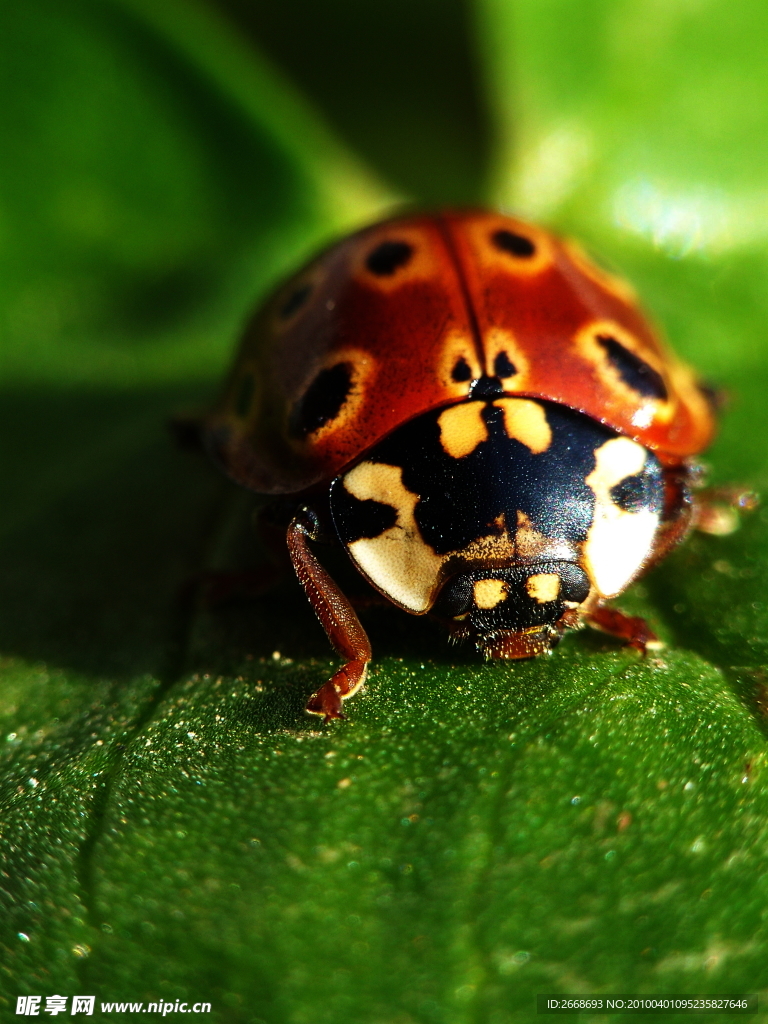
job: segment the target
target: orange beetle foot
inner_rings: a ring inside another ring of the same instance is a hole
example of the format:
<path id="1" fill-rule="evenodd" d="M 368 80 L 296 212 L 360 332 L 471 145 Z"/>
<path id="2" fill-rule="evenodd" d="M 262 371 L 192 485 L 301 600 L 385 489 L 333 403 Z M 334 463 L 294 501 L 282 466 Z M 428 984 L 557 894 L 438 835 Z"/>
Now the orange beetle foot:
<path id="1" fill-rule="evenodd" d="M 664 644 L 650 628 L 644 618 L 629 616 L 619 610 L 605 606 L 600 606 L 585 614 L 584 619 L 587 624 L 599 630 L 624 641 L 643 655 L 663 648 Z"/>
<path id="2" fill-rule="evenodd" d="M 307 541 L 313 527 L 311 517 L 306 510 L 292 521 L 288 528 L 288 550 L 298 578 L 335 650 L 348 661 L 308 701 L 306 711 L 323 716 L 325 721 L 344 717 L 341 712 L 341 701 L 355 693 L 364 683 L 372 653 L 369 640 L 350 603 L 310 550 Z"/>
<path id="3" fill-rule="evenodd" d="M 367 661 L 352 661 L 343 667 L 310 698 L 305 708 L 309 713 L 323 716 L 326 722 L 335 719 L 342 719 L 346 717 L 341 710 L 343 699 L 353 695 L 363 685 L 367 672 Z"/>
<path id="4" fill-rule="evenodd" d="M 307 713 L 323 716 L 325 723 L 335 719 L 342 719 L 346 717 L 341 710 L 342 703 L 340 695 L 333 685 L 332 680 L 328 680 L 309 700 L 306 706 Z"/>

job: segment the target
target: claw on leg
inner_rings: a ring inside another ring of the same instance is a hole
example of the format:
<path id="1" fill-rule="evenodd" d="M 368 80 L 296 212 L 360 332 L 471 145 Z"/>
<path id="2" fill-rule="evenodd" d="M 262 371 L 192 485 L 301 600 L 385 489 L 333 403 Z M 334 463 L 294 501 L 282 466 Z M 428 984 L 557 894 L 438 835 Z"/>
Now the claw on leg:
<path id="1" fill-rule="evenodd" d="M 368 638 L 352 606 L 337 585 L 315 557 L 306 541 L 311 531 L 311 523 L 300 514 L 289 524 L 287 538 L 289 553 L 297 576 L 329 640 L 336 651 L 347 662 L 308 701 L 306 711 L 323 716 L 325 721 L 344 717 L 341 710 L 342 700 L 354 694 L 364 683 L 372 652 Z"/>
<path id="2" fill-rule="evenodd" d="M 346 717 L 342 712 L 342 700 L 352 695 L 363 685 L 367 671 L 367 662 L 361 661 L 350 661 L 342 668 L 315 693 L 308 701 L 306 709 L 309 713 L 323 716 L 326 722 L 335 719 L 342 719 Z"/>

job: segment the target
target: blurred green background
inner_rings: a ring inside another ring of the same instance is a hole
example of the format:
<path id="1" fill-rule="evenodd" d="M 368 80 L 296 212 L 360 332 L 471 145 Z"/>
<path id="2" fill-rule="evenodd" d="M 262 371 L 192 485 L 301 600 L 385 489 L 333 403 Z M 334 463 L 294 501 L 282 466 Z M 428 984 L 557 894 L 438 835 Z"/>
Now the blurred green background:
<path id="1" fill-rule="evenodd" d="M 768 517 L 759 511 L 728 539 L 695 537 L 621 602 L 647 617 L 670 644 L 661 658 L 644 661 L 601 635 L 572 636 L 548 662 L 488 666 L 451 647 L 430 623 L 383 609 L 366 613 L 376 659 L 367 692 L 348 704 L 349 720 L 326 728 L 302 714 L 303 702 L 335 662 L 295 582 L 251 603 L 206 610 L 178 601 L 181 585 L 201 569 L 246 567 L 260 558 L 251 536 L 252 503 L 198 459 L 173 449 L 163 425 L 170 414 L 202 406 L 214 395 L 244 316 L 271 284 L 324 242 L 401 204 L 498 205 L 572 234 L 631 279 L 679 352 L 732 394 L 710 461 L 713 479 L 768 489 L 768 346 L 768 8 L 754 0 L 543 0 L 285 0 L 277 5 L 244 0 L 30 0 L 0 5 L 0 363 L 2 464 L 0 614 L 0 1020 L 14 1018 L 17 995 L 94 994 L 101 1001 L 210 1000 L 215 1020 L 237 1024 L 501 1024 L 534 1016 L 536 993 L 768 993 L 768 787 L 766 779 Z"/>

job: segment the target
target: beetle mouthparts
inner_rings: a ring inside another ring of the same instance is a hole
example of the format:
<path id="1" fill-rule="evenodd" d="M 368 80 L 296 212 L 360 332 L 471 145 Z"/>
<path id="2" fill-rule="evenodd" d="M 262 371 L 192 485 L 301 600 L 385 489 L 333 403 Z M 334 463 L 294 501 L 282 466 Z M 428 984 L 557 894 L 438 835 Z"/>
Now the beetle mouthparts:
<path id="1" fill-rule="evenodd" d="M 477 638 L 477 646 L 487 659 L 496 659 L 519 660 L 531 658 L 550 653 L 562 638 L 562 632 L 552 625 L 544 625 L 530 628 L 519 632 L 508 630 Z"/>

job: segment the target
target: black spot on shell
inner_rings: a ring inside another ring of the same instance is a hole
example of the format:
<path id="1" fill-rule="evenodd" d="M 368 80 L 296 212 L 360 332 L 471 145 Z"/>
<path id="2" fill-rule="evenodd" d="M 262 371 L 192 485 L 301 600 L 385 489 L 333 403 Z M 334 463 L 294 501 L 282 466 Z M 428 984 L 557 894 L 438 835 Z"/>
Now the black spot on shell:
<path id="1" fill-rule="evenodd" d="M 255 387 L 253 375 L 249 374 L 245 374 L 242 378 L 239 384 L 235 404 L 235 409 L 237 416 L 243 418 L 247 416 L 250 410 L 253 399 Z"/>
<path id="2" fill-rule="evenodd" d="M 497 377 L 504 378 L 508 378 L 515 375 L 517 371 L 516 367 L 511 361 L 506 351 L 501 351 L 496 356 L 494 362 L 494 372 Z"/>
<path id="3" fill-rule="evenodd" d="M 400 268 L 408 263 L 413 254 L 412 246 L 402 241 L 385 241 L 378 246 L 367 256 L 366 265 L 369 271 L 378 276 L 391 276 Z"/>
<path id="4" fill-rule="evenodd" d="M 454 366 L 452 372 L 452 379 L 456 382 L 464 382 L 470 380 L 472 376 L 472 370 L 464 357 L 460 357 Z"/>
<path id="5" fill-rule="evenodd" d="M 661 375 L 633 352 L 628 349 L 612 336 L 598 335 L 597 341 L 605 351 L 611 363 L 628 386 L 643 396 L 666 400 L 668 396 L 667 388 Z"/>
<path id="6" fill-rule="evenodd" d="M 280 309 L 280 316 L 284 319 L 289 319 L 304 305 L 312 291 L 312 286 L 309 284 L 304 284 L 293 291 L 288 297 Z"/>
<path id="7" fill-rule="evenodd" d="M 612 502 L 624 511 L 637 513 L 654 505 L 653 482 L 645 472 L 624 479 L 610 489 L 610 497 Z"/>
<path id="8" fill-rule="evenodd" d="M 352 369 L 349 363 L 339 363 L 332 367 L 321 371 L 310 385 L 304 395 L 295 405 L 290 415 L 289 428 L 292 435 L 300 437 L 312 433 L 328 422 L 336 418 L 348 397 L 352 382 Z"/>
<path id="9" fill-rule="evenodd" d="M 377 537 L 397 523 L 397 510 L 390 505 L 370 499 L 360 500 L 344 488 L 342 478 L 337 478 L 333 485 L 333 489 L 339 488 L 343 490 L 343 500 L 337 503 L 340 508 L 339 514 L 346 545 L 360 539 Z"/>
<path id="10" fill-rule="evenodd" d="M 534 244 L 529 238 L 515 233 L 509 230 L 503 229 L 495 232 L 492 236 L 492 240 L 497 249 L 519 258 L 530 258 L 535 254 L 536 248 Z"/>

